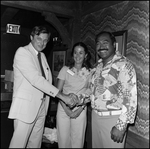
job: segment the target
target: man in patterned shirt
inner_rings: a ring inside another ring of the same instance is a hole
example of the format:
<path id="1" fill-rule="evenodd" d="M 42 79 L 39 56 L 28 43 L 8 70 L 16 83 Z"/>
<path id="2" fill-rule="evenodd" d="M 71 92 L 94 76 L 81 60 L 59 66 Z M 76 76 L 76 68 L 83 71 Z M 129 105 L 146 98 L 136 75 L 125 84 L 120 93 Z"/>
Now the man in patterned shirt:
<path id="1" fill-rule="evenodd" d="M 112 33 L 104 31 L 96 35 L 96 52 L 100 58 L 98 61 L 97 65 L 94 69 L 94 72 L 92 76 L 91 81 L 90 87 L 92 91 L 91 97 L 92 117 L 92 148 L 123 148 L 124 146 L 126 135 L 127 125 L 134 123 L 136 113 L 137 105 L 137 92 L 136 77 L 136 73 L 134 68 L 130 61 L 125 57 L 120 54 L 116 49 L 116 40 Z"/>

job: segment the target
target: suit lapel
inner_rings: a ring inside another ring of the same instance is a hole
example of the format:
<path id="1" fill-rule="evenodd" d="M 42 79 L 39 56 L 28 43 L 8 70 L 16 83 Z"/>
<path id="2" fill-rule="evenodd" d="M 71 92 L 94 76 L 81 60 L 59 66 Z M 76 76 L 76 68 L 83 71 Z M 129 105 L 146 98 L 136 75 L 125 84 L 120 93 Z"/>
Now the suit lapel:
<path id="1" fill-rule="evenodd" d="M 40 73 L 41 73 L 42 75 L 41 70 L 37 56 L 35 52 L 31 43 L 29 45 L 29 50 L 32 56 L 36 66 Z"/>
<path id="2" fill-rule="evenodd" d="M 43 67 L 46 78 L 48 81 L 50 79 L 51 81 L 50 77 L 51 79 L 51 72 L 46 60 L 46 59 L 43 53 L 41 52 L 42 65 Z M 30 51 L 32 55 L 36 65 L 40 73 L 42 74 L 41 71 L 40 64 L 39 66 L 39 61 L 35 52 L 31 43 L 29 45 L 29 51 Z"/>

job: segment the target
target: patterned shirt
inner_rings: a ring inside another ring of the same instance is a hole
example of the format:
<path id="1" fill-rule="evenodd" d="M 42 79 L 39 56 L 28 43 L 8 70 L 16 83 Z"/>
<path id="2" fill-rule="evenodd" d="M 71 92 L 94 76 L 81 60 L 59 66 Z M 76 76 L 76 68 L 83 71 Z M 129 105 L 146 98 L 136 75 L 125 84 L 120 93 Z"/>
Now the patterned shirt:
<path id="1" fill-rule="evenodd" d="M 122 130 L 126 127 L 128 123 L 134 123 L 135 115 L 136 115 L 137 103 L 137 90 L 136 77 L 136 73 L 134 68 L 131 62 L 123 56 L 116 54 L 111 61 L 110 61 L 103 67 L 102 59 L 101 59 L 97 62 L 99 62 L 97 66 L 93 71 L 93 74 L 90 83 L 90 89 L 92 90 L 91 99 L 91 105 L 92 109 L 99 111 L 110 111 L 115 109 L 117 110 L 121 109 L 122 111 L 115 125 L 117 129 Z"/>

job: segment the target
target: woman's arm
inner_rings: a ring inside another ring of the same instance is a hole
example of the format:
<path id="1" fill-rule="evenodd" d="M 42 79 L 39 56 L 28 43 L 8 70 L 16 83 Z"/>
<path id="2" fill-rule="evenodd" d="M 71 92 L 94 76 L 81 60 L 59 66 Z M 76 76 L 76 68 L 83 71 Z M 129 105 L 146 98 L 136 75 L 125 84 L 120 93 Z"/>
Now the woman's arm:
<path id="1" fill-rule="evenodd" d="M 83 110 L 85 106 L 80 106 L 77 110 L 73 111 L 62 101 L 60 101 L 60 103 L 68 116 L 71 118 L 77 118 Z M 62 92 L 65 80 L 58 79 L 57 88 Z"/>
<path id="2" fill-rule="evenodd" d="M 84 106 L 79 106 L 79 108 L 72 112 L 70 116 L 70 118 L 77 118 L 79 116 L 86 106 L 87 105 L 82 105 Z"/>
<path id="3" fill-rule="evenodd" d="M 67 115 L 70 117 L 70 116 L 72 112 L 72 111 L 64 102 L 60 100 L 60 103 L 64 109 Z M 65 80 L 58 79 L 57 87 L 60 91 L 61 92 L 62 92 L 65 81 Z"/>

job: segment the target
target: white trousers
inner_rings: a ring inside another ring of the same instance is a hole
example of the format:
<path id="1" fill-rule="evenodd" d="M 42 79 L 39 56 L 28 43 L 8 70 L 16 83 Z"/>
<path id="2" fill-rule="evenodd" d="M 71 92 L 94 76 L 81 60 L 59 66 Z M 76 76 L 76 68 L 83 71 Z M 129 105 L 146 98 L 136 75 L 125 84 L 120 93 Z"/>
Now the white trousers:
<path id="1" fill-rule="evenodd" d="M 87 111 L 86 107 L 76 119 L 70 119 L 66 113 L 65 112 L 63 108 L 59 102 L 58 106 L 57 115 L 57 128 L 58 146 L 60 148 L 83 148 L 84 145 L 85 133 L 87 121 Z"/>
<path id="2" fill-rule="evenodd" d="M 110 133 L 113 126 L 115 126 L 116 123 L 119 116 L 120 115 L 112 116 L 100 116 L 92 110 L 92 148 L 124 148 L 124 144 L 126 135 L 125 134 L 124 139 L 122 143 L 119 143 L 115 142 L 111 139 L 111 135 Z"/>
<path id="3" fill-rule="evenodd" d="M 32 123 L 26 123 L 22 121 L 15 119 L 14 122 L 14 132 L 10 143 L 9 148 L 41 148 L 42 138 L 44 127 L 46 113 L 45 110 L 45 105 L 43 102 L 40 108 L 37 116 L 34 122 Z"/>

